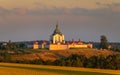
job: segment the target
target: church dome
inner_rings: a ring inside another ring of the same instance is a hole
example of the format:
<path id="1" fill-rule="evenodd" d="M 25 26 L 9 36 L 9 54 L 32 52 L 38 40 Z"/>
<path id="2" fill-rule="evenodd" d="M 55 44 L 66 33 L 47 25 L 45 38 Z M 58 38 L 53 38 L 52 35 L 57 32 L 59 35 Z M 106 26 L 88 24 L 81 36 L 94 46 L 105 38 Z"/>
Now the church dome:
<path id="1" fill-rule="evenodd" d="M 64 43 L 65 41 L 65 39 L 64 34 L 62 34 L 58 26 L 58 24 L 57 24 L 55 29 L 53 33 L 50 37 L 51 44 L 52 43 L 54 44 L 59 43 Z"/>
<path id="2" fill-rule="evenodd" d="M 58 34 L 62 35 L 62 33 L 61 33 L 59 28 L 57 24 L 56 26 L 56 29 L 54 30 L 53 35 Z"/>

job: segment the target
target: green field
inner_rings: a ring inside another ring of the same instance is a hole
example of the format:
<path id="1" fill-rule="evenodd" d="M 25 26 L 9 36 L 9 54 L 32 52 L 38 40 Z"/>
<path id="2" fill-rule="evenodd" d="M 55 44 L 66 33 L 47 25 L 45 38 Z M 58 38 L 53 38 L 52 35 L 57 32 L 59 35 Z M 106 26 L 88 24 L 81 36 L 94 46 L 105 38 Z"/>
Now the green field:
<path id="1" fill-rule="evenodd" d="M 1 68 L 0 73 L 0 75 L 14 75 L 12 74 L 17 75 L 49 75 L 47 74 L 51 75 L 120 75 L 119 72 L 120 74 L 120 71 L 110 70 L 93 69 L 86 68 L 82 68 L 68 67 L 53 66 L 36 65 L 22 64 L 18 64 L 4 63 L 0 63 L 0 70 Z"/>

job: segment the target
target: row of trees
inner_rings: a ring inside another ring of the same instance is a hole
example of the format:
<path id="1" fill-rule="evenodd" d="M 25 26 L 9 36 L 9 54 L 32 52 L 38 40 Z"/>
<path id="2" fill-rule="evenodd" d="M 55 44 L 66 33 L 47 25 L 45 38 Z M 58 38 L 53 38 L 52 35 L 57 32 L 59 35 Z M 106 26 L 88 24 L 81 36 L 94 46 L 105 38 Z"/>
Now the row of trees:
<path id="1" fill-rule="evenodd" d="M 53 62 L 48 60 L 49 61 L 44 61 L 41 59 L 31 60 L 33 61 L 27 60 L 14 60 L 14 61 L 12 60 L 11 62 L 10 57 L 6 57 L 6 55 L 3 60 L 1 59 L 2 62 L 9 62 L 20 63 L 31 64 L 35 64 L 48 65 L 63 66 L 78 67 L 93 68 L 108 69 L 120 70 L 120 54 L 112 55 L 110 55 L 106 57 L 102 55 L 98 56 L 92 56 L 88 58 L 83 55 L 77 55 L 75 54 L 68 57 L 65 57 L 57 60 Z"/>
<path id="2" fill-rule="evenodd" d="M 9 42 L 4 43 L 0 43 L 0 50 L 15 50 L 22 49 L 26 49 L 28 47 L 23 43 L 18 44 L 13 42 L 12 43 L 9 39 Z"/>
<path id="3" fill-rule="evenodd" d="M 116 55 L 110 55 L 106 57 L 102 56 L 103 55 L 99 56 L 93 56 L 89 58 L 84 57 L 86 56 L 80 55 L 72 55 L 67 58 L 63 58 L 59 60 L 58 60 L 54 63 L 56 63 L 56 65 L 62 66 L 66 66 L 81 67 L 94 68 L 109 69 L 113 69 L 117 70 L 120 69 L 120 54 Z"/>

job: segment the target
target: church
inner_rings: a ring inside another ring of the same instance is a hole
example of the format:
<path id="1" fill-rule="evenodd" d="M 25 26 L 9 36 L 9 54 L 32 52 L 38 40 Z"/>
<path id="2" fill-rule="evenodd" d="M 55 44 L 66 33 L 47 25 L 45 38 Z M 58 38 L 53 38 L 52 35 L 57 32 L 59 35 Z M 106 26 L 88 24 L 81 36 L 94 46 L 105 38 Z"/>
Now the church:
<path id="1" fill-rule="evenodd" d="M 51 42 L 48 43 L 44 41 L 39 45 L 38 42 L 36 47 L 36 41 L 33 46 L 35 50 L 36 49 L 39 48 L 37 49 L 41 48 L 44 49 L 42 48 L 46 48 L 50 50 L 64 50 L 75 49 L 79 49 L 83 48 L 81 49 L 86 48 L 91 48 L 94 46 L 90 43 L 86 44 L 87 43 L 83 43 L 80 39 L 78 41 L 74 41 L 74 39 L 72 39 L 72 41 L 67 42 L 65 41 L 65 37 L 63 33 L 60 31 L 59 26 L 57 23 L 56 26 L 55 30 L 54 30 L 52 35 L 50 36 L 50 40 L 49 41 Z"/>
<path id="2" fill-rule="evenodd" d="M 53 33 L 50 37 L 50 39 L 49 50 L 64 50 L 68 49 L 68 47 L 66 43 L 65 42 L 65 38 L 64 34 L 62 34 L 59 28 L 58 24 L 57 24 L 55 29 Z"/>
<path id="3" fill-rule="evenodd" d="M 57 23 L 56 28 L 53 33 L 50 37 L 50 42 L 54 44 L 61 43 L 65 43 L 65 39 L 64 34 L 62 34 L 58 26 L 58 25 Z"/>

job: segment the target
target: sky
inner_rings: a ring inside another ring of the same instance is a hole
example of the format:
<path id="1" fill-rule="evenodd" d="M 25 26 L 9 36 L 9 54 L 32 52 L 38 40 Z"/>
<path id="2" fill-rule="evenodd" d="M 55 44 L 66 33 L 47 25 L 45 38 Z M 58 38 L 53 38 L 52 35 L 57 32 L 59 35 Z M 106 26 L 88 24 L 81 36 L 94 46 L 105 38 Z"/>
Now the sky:
<path id="1" fill-rule="evenodd" d="M 79 38 L 83 41 L 88 41 L 86 42 L 93 41 L 98 42 L 100 41 L 100 37 L 101 35 L 105 35 L 110 42 L 120 42 L 120 0 L 0 0 L 0 41 L 9 41 L 7 40 L 16 41 L 22 41 L 41 40 L 49 40 L 50 36 L 53 32 L 55 28 L 57 22 L 58 22 L 61 32 L 65 35 L 65 39 L 68 41 L 75 38 L 76 42 Z"/>

